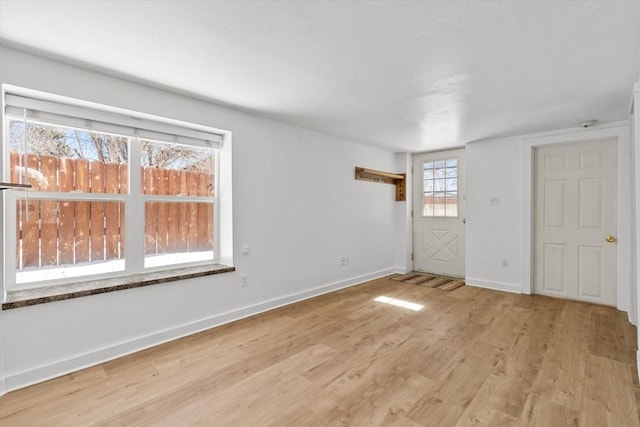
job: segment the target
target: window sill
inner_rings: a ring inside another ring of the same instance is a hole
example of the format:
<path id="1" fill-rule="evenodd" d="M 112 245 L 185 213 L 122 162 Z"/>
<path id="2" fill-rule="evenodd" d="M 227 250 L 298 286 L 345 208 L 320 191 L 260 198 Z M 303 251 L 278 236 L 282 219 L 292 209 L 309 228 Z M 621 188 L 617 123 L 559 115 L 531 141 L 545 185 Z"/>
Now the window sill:
<path id="1" fill-rule="evenodd" d="M 123 277 L 119 277 L 95 281 L 88 281 L 47 287 L 8 291 L 6 300 L 2 305 L 2 310 L 6 310 L 58 301 L 111 292 L 153 285 L 235 271 L 235 267 L 217 264 L 204 266 L 179 268 Z"/>

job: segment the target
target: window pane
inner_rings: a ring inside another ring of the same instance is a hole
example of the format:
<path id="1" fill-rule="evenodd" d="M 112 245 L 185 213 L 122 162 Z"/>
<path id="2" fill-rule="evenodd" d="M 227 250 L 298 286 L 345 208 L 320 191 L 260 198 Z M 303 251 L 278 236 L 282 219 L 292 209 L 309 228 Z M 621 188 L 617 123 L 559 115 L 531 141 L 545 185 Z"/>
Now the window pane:
<path id="1" fill-rule="evenodd" d="M 444 168 L 440 168 L 438 169 L 434 169 L 434 178 L 438 179 L 439 178 L 444 178 L 446 169 Z"/>
<path id="2" fill-rule="evenodd" d="M 213 260 L 213 203 L 153 202 L 146 202 L 145 207 L 145 267 L 153 267 L 207 260 Z"/>
<path id="3" fill-rule="evenodd" d="M 445 216 L 445 202 L 444 193 L 435 193 L 433 201 L 434 208 L 434 212 L 433 215 L 436 216 Z"/>
<path id="4" fill-rule="evenodd" d="M 447 194 L 446 203 L 446 216 L 450 217 L 454 217 L 458 216 L 458 204 L 457 193 L 449 193 Z"/>
<path id="5" fill-rule="evenodd" d="M 457 159 L 447 159 L 446 162 L 446 167 L 457 167 Z"/>
<path id="6" fill-rule="evenodd" d="M 429 193 L 425 192 L 424 194 L 423 205 L 423 216 L 433 216 L 433 193 Z"/>
<path id="7" fill-rule="evenodd" d="M 16 283 L 27 283 L 113 272 L 124 270 L 124 206 L 123 202 L 51 200 L 44 200 L 20 198 L 16 203 L 17 234 L 16 239 Z"/>
<path id="8" fill-rule="evenodd" d="M 32 122 L 27 122 L 26 127 L 23 121 L 9 120 L 10 176 L 11 182 L 28 182 L 34 191 L 59 192 L 80 191 L 86 193 L 127 193 L 127 169 L 128 149 L 126 137 Z"/>
<path id="9" fill-rule="evenodd" d="M 457 177 L 457 168 L 453 167 L 450 167 L 446 169 L 446 176 L 449 177 Z"/>
<path id="10" fill-rule="evenodd" d="M 433 162 L 424 162 L 424 165 L 423 169 L 425 170 L 434 168 L 433 167 Z"/>
<path id="11" fill-rule="evenodd" d="M 182 195 L 212 197 L 214 190 L 214 150 L 207 148 L 166 143 L 154 141 L 141 140 L 141 164 L 143 171 L 141 183 L 143 194 L 172 195 Z"/>
<path id="12" fill-rule="evenodd" d="M 444 191 L 445 189 L 445 179 L 437 179 L 435 180 L 434 181 L 434 190 L 437 191 Z"/>
<path id="13" fill-rule="evenodd" d="M 445 160 L 434 161 L 434 168 L 444 168 L 445 166 Z"/>
<path id="14" fill-rule="evenodd" d="M 457 178 L 448 178 L 446 181 L 446 190 L 449 191 L 456 191 L 457 189 Z"/>
<path id="15" fill-rule="evenodd" d="M 434 191 L 434 185 L 433 180 L 426 180 L 428 181 L 424 181 L 424 189 L 423 187 L 424 192 L 430 192 Z"/>

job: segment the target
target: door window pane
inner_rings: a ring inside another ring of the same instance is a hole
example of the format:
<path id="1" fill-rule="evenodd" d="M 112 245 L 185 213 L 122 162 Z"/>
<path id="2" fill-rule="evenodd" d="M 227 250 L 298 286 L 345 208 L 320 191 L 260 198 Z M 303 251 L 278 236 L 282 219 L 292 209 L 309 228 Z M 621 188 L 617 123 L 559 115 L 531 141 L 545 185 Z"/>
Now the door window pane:
<path id="1" fill-rule="evenodd" d="M 453 192 L 451 193 L 447 193 L 446 204 L 446 216 L 455 217 L 459 216 L 458 215 L 458 203 L 457 192 Z"/>
<path id="2" fill-rule="evenodd" d="M 434 214 L 434 201 L 433 203 L 434 197 L 433 192 L 426 192 L 424 193 L 423 204 L 423 216 L 433 216 Z"/>

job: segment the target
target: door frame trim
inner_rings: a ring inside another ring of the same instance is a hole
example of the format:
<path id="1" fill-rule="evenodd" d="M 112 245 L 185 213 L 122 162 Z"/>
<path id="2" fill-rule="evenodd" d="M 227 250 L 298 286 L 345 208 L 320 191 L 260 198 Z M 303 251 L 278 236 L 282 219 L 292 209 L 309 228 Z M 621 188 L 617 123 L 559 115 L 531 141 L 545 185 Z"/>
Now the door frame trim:
<path id="1" fill-rule="evenodd" d="M 617 234 L 618 238 L 617 249 L 617 301 L 616 305 L 619 310 L 629 312 L 631 287 L 631 241 L 629 237 L 632 229 L 631 206 L 632 189 L 631 184 L 631 143 L 629 126 L 628 122 L 615 122 L 610 125 L 586 130 L 572 130 L 568 133 L 523 137 L 522 163 L 523 201 L 523 236 L 522 253 L 523 257 L 522 282 L 522 294 L 532 294 L 534 241 L 533 236 L 534 207 L 533 202 L 533 185 L 534 179 L 533 161 L 534 149 L 538 147 L 590 141 L 609 139 L 614 139 L 618 142 L 617 185 Z"/>

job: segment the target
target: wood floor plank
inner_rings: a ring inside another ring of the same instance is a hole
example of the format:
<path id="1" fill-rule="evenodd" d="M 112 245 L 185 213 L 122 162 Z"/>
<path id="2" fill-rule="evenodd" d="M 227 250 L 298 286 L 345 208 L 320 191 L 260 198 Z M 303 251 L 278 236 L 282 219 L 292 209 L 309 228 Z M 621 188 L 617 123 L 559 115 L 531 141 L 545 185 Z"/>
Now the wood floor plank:
<path id="1" fill-rule="evenodd" d="M 278 417 L 267 426 L 272 427 L 298 427 L 302 426 L 309 427 L 326 427 L 326 420 L 319 417 L 312 411 L 304 405 L 299 407 L 298 407 L 291 411 L 286 410 L 282 415 Z"/>
<path id="2" fill-rule="evenodd" d="M 592 315 L 592 330 L 594 331 L 588 344 L 590 353 L 596 355 L 623 362 L 630 363 L 635 359 L 632 353 L 628 351 L 630 347 L 627 341 L 628 334 L 622 329 L 618 327 L 620 320 L 616 316 L 612 316 L 611 313 L 596 313 Z"/>
<path id="3" fill-rule="evenodd" d="M 480 342 L 476 342 L 465 350 L 462 354 L 454 353 L 450 364 L 444 368 L 445 377 L 439 382 L 437 387 L 431 389 L 408 411 L 408 417 L 417 422 L 426 425 L 455 425 L 496 365 L 504 356 L 500 349 Z"/>
<path id="4" fill-rule="evenodd" d="M 585 397 L 582 401 L 581 410 L 581 425 L 632 426 L 640 425 L 637 408 L 633 408 L 637 397 L 635 396 L 632 377 L 628 376 L 628 363 L 595 355 L 587 355 L 586 360 Z"/>
<path id="5" fill-rule="evenodd" d="M 472 411 L 467 411 L 459 420 L 455 427 L 480 426 L 503 427 L 512 427 L 517 426 L 517 419 L 511 416 L 489 408 L 477 408 Z"/>
<path id="6" fill-rule="evenodd" d="M 543 426 L 556 427 L 571 426 L 578 427 L 580 422 L 580 414 L 579 412 L 555 403 L 536 392 L 529 394 L 523 415 L 519 418 L 518 427 L 531 426 Z"/>
<path id="7" fill-rule="evenodd" d="M 382 278 L 238 321 L 11 393 L 0 398 L 0 426 L 181 426 L 204 425 L 227 426 L 350 426 L 373 425 L 418 427 L 451 426 L 639 426 L 639 389 L 635 356 L 636 332 L 623 313 L 611 308 L 538 296 L 517 295 L 468 286 L 450 292 Z M 417 311 L 376 301 L 381 295 L 423 306 Z"/>
<path id="8" fill-rule="evenodd" d="M 494 414 L 506 414 L 515 418 L 520 416 L 540 370 L 543 361 L 548 351 L 547 341 L 549 337 L 549 330 L 557 321 L 555 314 L 559 313 L 555 309 L 545 310 L 540 308 L 532 311 L 519 322 L 513 322 L 515 331 L 502 331 L 508 336 L 512 336 L 513 332 L 517 333 L 516 337 L 507 348 L 504 358 L 496 366 L 489 377 L 472 402 L 467 412 L 466 417 L 473 419 L 486 408 L 491 408 Z"/>

